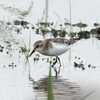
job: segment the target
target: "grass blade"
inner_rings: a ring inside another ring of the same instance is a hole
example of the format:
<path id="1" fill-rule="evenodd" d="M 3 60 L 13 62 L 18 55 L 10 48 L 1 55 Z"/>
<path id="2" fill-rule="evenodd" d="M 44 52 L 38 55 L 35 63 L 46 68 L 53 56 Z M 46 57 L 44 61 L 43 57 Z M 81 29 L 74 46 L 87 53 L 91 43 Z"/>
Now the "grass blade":
<path id="1" fill-rule="evenodd" d="M 48 84 L 48 100 L 54 100 L 53 93 L 52 80 L 52 76 L 51 67 L 50 67 L 49 71 Z"/>

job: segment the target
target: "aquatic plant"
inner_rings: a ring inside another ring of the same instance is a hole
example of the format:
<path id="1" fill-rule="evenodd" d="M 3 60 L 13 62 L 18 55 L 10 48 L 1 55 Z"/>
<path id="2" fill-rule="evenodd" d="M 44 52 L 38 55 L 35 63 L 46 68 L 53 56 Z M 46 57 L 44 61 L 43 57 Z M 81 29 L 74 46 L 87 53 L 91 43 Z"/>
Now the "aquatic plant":
<path id="1" fill-rule="evenodd" d="M 52 77 L 51 66 L 50 66 L 49 70 L 48 83 L 48 100 L 54 100 L 53 92 L 52 81 Z"/>

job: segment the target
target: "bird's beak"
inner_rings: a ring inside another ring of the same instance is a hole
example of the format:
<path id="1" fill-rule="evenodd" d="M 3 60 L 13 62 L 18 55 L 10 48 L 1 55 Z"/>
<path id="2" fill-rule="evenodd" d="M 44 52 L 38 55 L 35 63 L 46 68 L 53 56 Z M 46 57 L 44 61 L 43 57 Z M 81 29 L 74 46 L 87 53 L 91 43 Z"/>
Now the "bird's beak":
<path id="1" fill-rule="evenodd" d="M 29 58 L 35 51 L 35 49 L 33 49 L 29 55 Z"/>
<path id="2" fill-rule="evenodd" d="M 38 47 L 38 45 L 35 47 L 34 48 L 29 55 L 29 57 L 35 52 Z"/>

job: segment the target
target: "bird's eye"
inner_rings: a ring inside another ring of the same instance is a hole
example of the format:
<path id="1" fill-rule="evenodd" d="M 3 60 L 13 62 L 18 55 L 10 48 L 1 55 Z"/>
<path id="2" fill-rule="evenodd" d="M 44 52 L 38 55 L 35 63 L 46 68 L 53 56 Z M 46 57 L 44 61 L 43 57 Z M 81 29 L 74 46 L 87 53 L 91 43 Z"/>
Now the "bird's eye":
<path id="1" fill-rule="evenodd" d="M 42 45 L 44 44 L 40 44 L 40 47 L 44 46 Z"/>
<path id="2" fill-rule="evenodd" d="M 70 45 L 72 43 L 69 42 L 66 44 Z"/>
<path id="3" fill-rule="evenodd" d="M 35 47 L 38 48 L 40 46 L 38 45 Z"/>

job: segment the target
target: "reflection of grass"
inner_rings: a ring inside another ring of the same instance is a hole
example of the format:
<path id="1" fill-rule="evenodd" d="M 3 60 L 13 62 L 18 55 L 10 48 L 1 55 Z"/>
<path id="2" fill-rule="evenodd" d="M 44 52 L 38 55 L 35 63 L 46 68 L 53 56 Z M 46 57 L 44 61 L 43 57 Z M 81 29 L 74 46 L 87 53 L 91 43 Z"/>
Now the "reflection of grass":
<path id="1" fill-rule="evenodd" d="M 54 100 L 53 93 L 52 82 L 52 78 L 51 67 L 50 67 L 49 71 L 48 84 L 48 100 Z"/>

